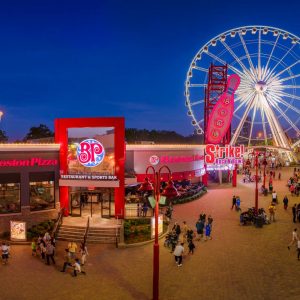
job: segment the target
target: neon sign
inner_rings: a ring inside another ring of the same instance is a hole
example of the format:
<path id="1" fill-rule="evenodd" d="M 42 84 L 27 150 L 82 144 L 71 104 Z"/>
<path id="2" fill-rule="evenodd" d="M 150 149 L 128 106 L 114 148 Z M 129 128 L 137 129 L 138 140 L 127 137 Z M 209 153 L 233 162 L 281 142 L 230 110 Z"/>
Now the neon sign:
<path id="1" fill-rule="evenodd" d="M 105 151 L 103 145 L 98 141 L 94 139 L 86 139 L 79 144 L 77 148 L 77 158 L 80 163 L 81 164 L 86 167 L 94 167 L 100 164 L 103 160 L 105 155 Z"/>
<path id="2" fill-rule="evenodd" d="M 216 144 L 220 143 L 223 138 L 226 134 L 231 123 L 233 115 L 234 107 L 234 94 L 238 87 L 240 83 L 240 77 L 234 73 L 233 75 L 229 76 L 227 82 L 227 86 L 224 92 L 222 93 L 210 114 L 207 127 L 207 142 L 209 143 Z"/>
<path id="3" fill-rule="evenodd" d="M 46 166 L 53 166 L 58 164 L 58 161 L 55 159 L 46 159 L 37 157 L 33 157 L 33 158 L 22 160 L 18 159 L 4 160 L 0 160 L 0 167 L 21 167 Z"/>
<path id="4" fill-rule="evenodd" d="M 185 156 L 162 156 L 159 158 L 158 156 L 154 155 L 151 156 L 149 160 L 152 165 L 157 165 L 159 162 L 164 163 L 180 163 L 191 162 L 195 161 L 204 160 L 204 157 L 205 156 L 196 154 L 197 155 Z"/>
<path id="5" fill-rule="evenodd" d="M 211 144 L 207 144 L 205 150 L 205 163 L 210 164 L 225 164 L 230 163 L 228 164 L 242 163 L 243 159 L 243 155 L 245 151 L 244 146 L 245 145 L 235 146 L 227 145 L 223 147 L 218 145 Z"/>
<path id="6" fill-rule="evenodd" d="M 150 164 L 155 165 L 157 165 L 158 164 L 160 160 L 158 156 L 156 155 L 152 155 L 149 159 Z"/>

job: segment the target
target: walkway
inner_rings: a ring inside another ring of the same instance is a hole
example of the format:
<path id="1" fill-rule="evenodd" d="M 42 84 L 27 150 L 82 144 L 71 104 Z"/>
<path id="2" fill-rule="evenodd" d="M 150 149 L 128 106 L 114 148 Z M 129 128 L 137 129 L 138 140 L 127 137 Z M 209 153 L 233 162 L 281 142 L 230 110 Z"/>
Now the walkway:
<path id="1" fill-rule="evenodd" d="M 290 198 L 288 212 L 283 209 L 282 200 L 287 190 L 285 184 L 292 169 L 285 168 L 281 181 L 275 180 L 274 187 L 278 193 L 280 203 L 277 210 L 277 222 L 262 228 L 250 226 L 244 227 L 239 225 L 239 214 L 230 209 L 233 192 L 241 197 L 243 210 L 254 205 L 254 183 L 243 184 L 239 177 L 238 188 L 213 189 L 196 201 L 175 207 L 174 217 L 179 222 L 185 221 L 193 227 L 200 212 L 204 211 L 214 217 L 213 240 L 205 242 L 197 242 L 194 255 L 184 257 L 183 266 L 179 269 L 175 264 L 173 257 L 160 240 L 160 299 L 169 300 L 209 299 L 218 300 L 255 299 L 259 300 L 288 299 L 299 299 L 300 291 L 300 262 L 296 258 L 296 250 L 287 250 L 287 245 L 290 241 L 292 231 L 295 226 L 291 221 L 291 208 L 293 203 L 300 202 L 300 197 Z M 8 266 L 0 266 L 0 299 L 18 300 L 37 299 L 75 300 L 84 299 L 125 300 L 129 299 L 148 300 L 152 297 L 152 244 L 136 248 L 117 249 L 112 245 L 89 245 L 90 256 L 86 267 L 87 275 L 73 278 L 68 273 L 64 274 L 59 272 L 62 262 L 61 258 L 57 260 L 57 267 L 45 266 L 38 258 L 31 258 L 29 246 L 14 246 L 12 258 Z M 261 196 L 259 206 L 267 207 L 272 197 Z M 66 244 L 59 244 L 57 256 L 61 257 Z M 298 232 L 300 227 L 297 223 Z"/>

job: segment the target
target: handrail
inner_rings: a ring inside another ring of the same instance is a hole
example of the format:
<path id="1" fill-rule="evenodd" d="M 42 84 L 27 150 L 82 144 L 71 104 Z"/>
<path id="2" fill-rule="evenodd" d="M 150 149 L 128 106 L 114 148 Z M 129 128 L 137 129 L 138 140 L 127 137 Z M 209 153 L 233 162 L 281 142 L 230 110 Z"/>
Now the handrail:
<path id="1" fill-rule="evenodd" d="M 87 225 L 86 228 L 85 233 L 83 239 L 83 250 L 86 245 L 86 242 L 88 234 L 89 228 L 90 224 L 89 226 L 90 221 L 90 217 L 88 217 Z"/>
<path id="2" fill-rule="evenodd" d="M 59 229 L 62 224 L 64 213 L 64 208 L 63 208 L 59 211 L 58 216 L 58 217 L 55 223 L 54 227 L 52 231 L 52 235 L 55 239 L 57 235 Z"/>

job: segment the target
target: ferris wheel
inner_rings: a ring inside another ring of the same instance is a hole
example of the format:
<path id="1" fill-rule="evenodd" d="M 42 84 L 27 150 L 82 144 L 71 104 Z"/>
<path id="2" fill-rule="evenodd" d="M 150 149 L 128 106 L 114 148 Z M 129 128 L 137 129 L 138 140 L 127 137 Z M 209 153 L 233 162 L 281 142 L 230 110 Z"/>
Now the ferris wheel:
<path id="1" fill-rule="evenodd" d="M 259 145 L 272 145 L 282 148 L 289 149 L 299 143 L 300 127 L 300 52 L 299 44 L 300 38 L 289 32 L 278 28 L 263 26 L 246 26 L 232 29 L 220 34 L 209 41 L 196 53 L 189 67 L 185 83 L 185 104 L 193 125 L 199 134 L 204 134 L 205 89 L 207 85 L 209 68 L 211 64 L 218 65 L 227 65 L 228 75 L 237 74 L 241 80 L 240 86 L 236 92 L 233 117 L 231 125 L 231 139 L 230 144 L 244 144 L 248 146 Z"/>

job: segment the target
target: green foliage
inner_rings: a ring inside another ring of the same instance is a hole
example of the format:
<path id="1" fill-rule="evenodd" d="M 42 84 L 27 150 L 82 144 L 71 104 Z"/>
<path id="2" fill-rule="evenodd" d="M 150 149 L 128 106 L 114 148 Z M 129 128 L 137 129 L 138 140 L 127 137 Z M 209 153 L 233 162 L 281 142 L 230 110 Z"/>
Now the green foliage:
<path id="1" fill-rule="evenodd" d="M 201 144 L 203 141 L 199 135 L 194 134 L 186 137 L 179 134 L 174 131 L 158 130 L 152 130 L 142 129 L 142 130 L 134 128 L 126 128 L 125 131 L 125 136 L 127 143 L 135 143 L 139 141 L 152 141 L 158 144 L 187 144 L 185 143 L 194 144 Z"/>
<path id="2" fill-rule="evenodd" d="M 30 240 L 34 238 L 36 238 L 40 235 L 44 235 L 47 231 L 50 232 L 53 230 L 55 223 L 55 221 L 53 220 L 46 220 L 48 221 L 44 221 L 36 225 L 34 225 L 30 228 L 27 231 L 27 239 Z"/>
<path id="3" fill-rule="evenodd" d="M 41 124 L 37 127 L 31 127 L 28 132 L 24 139 L 24 141 L 35 139 L 45 138 L 48 137 L 53 137 L 54 135 L 54 134 L 45 124 Z"/>
<path id="4" fill-rule="evenodd" d="M 135 243 L 150 240 L 151 236 L 150 237 L 151 232 L 150 219 L 142 218 L 140 219 L 125 219 L 124 222 L 124 234 L 125 242 L 128 243 Z"/>
<path id="5" fill-rule="evenodd" d="M 0 143 L 4 143 L 8 141 L 8 136 L 7 136 L 5 131 L 1 130 L 0 131 Z"/>

